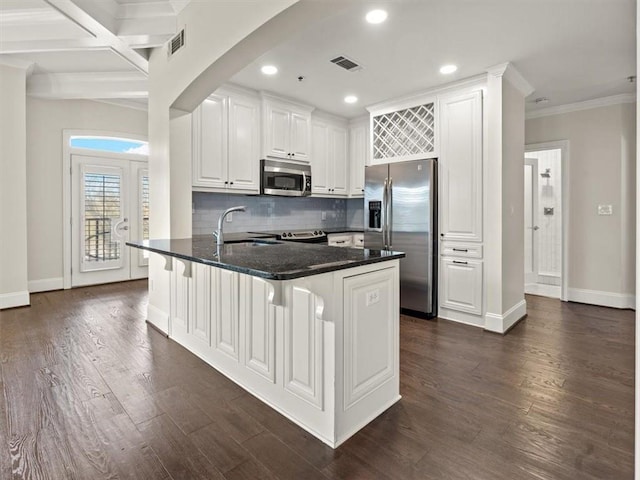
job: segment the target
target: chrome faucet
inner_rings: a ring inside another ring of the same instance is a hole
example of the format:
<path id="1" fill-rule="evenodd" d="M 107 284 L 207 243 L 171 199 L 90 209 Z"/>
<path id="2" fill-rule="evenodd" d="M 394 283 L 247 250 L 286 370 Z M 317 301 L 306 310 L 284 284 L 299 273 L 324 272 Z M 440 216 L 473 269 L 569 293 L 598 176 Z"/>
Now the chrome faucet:
<path id="1" fill-rule="evenodd" d="M 217 230 L 212 233 L 216 237 L 217 243 L 218 247 L 224 244 L 223 231 L 223 223 L 226 216 L 230 213 L 237 211 L 246 211 L 246 206 L 235 206 L 237 207 L 232 207 L 224 211 L 220 216 L 218 220 Z"/>

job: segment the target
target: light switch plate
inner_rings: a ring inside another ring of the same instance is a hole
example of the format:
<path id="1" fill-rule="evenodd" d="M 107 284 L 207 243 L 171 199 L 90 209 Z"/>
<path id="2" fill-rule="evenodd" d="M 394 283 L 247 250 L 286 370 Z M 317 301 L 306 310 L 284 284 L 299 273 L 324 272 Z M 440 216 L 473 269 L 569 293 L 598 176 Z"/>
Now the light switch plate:
<path id="1" fill-rule="evenodd" d="M 612 205 L 598 205 L 598 215 L 612 215 L 613 213 Z"/>
<path id="2" fill-rule="evenodd" d="M 231 223 L 233 220 L 233 213 L 228 213 L 225 219 L 225 220 L 227 223 Z"/>

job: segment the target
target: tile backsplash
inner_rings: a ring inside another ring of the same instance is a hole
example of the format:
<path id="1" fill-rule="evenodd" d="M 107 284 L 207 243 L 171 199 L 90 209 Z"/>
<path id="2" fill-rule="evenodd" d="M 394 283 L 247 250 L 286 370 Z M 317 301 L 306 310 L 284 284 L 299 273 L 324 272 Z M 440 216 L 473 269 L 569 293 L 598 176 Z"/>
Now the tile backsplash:
<path id="1" fill-rule="evenodd" d="M 358 228 L 363 226 L 363 199 L 337 199 L 302 197 L 293 198 L 270 196 L 258 196 L 193 192 L 192 196 L 193 208 L 192 227 L 194 235 L 209 234 L 216 228 L 218 217 L 225 210 L 233 206 L 243 205 L 247 207 L 247 212 L 234 212 L 232 222 L 225 222 L 224 231 L 229 232 L 335 228 L 345 227 Z M 322 220 L 323 211 L 327 219 Z"/>

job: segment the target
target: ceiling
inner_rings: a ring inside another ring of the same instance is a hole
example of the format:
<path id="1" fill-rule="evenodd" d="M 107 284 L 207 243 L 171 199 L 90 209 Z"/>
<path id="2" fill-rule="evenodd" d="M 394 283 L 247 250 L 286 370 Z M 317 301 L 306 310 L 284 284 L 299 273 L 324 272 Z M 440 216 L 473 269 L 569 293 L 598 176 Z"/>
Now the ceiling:
<path id="1" fill-rule="evenodd" d="M 351 118 L 365 113 L 364 106 L 482 73 L 489 67 L 510 61 L 535 89 L 527 104 L 527 110 L 570 103 L 636 91 L 626 78 L 635 74 L 635 0 L 398 0 L 390 2 L 359 2 L 340 15 L 318 24 L 268 53 L 236 75 L 231 81 L 250 88 L 267 90 L 295 98 L 335 114 Z M 328 62 L 337 55 L 347 55 L 365 67 L 358 72 L 348 72 Z M 388 21 L 378 25 L 367 24 L 364 19 L 366 12 L 374 5 L 388 11 Z M 274 64 L 280 69 L 277 75 L 269 78 L 259 72 L 262 64 Z M 452 75 L 440 75 L 439 66 L 454 63 L 459 69 Z M 357 104 L 347 106 L 342 99 L 350 93 L 360 98 Z M 535 105 L 534 98 L 548 97 L 548 104 Z M 297 80 L 298 75 L 306 78 L 301 82 Z"/>
<path id="2" fill-rule="evenodd" d="M 374 2 L 367 0 L 353 0 L 353 5 L 331 18 L 312 26 L 266 54 L 233 77 L 231 81 L 244 86 L 288 96 L 340 116 L 355 117 L 365 113 L 364 106 L 486 72 L 487 67 L 510 61 L 536 90 L 527 100 L 527 111 L 636 91 L 627 78 L 635 73 L 635 0 L 402 0 Z M 146 95 L 146 75 L 149 49 L 163 44 L 177 31 L 177 15 L 190 0 L 0 0 L 0 63 L 32 66 L 27 93 L 50 98 L 110 98 L 143 99 Z M 347 55 L 364 66 L 359 72 L 348 72 L 328 62 L 337 55 Z M 388 20 L 378 26 L 364 22 L 365 12 L 374 7 L 388 10 Z M 260 67 L 266 63 L 278 66 L 279 73 L 269 78 L 260 73 Z M 437 71 L 445 63 L 457 64 L 458 72 L 445 76 Z M 355 94 L 360 100 L 352 106 L 342 100 L 346 94 Z M 536 104 L 533 99 L 547 96 L 548 103 Z"/>
<path id="3" fill-rule="evenodd" d="M 190 0 L 0 0 L 0 63 L 29 68 L 28 93 L 36 96 L 74 98 L 109 98 L 118 97 L 131 98 L 146 97 L 146 89 L 140 89 L 139 82 L 146 82 L 148 70 L 148 55 L 151 48 L 162 45 L 176 33 L 177 15 Z M 90 91 L 81 81 L 75 90 L 72 84 L 79 79 L 86 79 L 89 74 L 103 81 L 97 89 L 95 81 Z M 122 88 L 122 80 L 125 76 L 135 87 L 129 92 Z M 48 90 L 43 86 L 64 84 L 70 84 L 69 88 Z M 119 81 L 117 92 L 111 86 Z"/>

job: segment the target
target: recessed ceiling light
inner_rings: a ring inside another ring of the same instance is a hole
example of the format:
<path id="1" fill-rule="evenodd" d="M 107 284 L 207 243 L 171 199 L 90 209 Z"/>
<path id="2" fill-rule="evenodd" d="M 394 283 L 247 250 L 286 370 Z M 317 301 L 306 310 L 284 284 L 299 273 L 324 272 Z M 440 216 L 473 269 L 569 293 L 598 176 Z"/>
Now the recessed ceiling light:
<path id="1" fill-rule="evenodd" d="M 445 65 L 441 67 L 439 71 L 440 71 L 441 74 L 450 74 L 455 72 L 456 70 L 457 72 L 457 67 L 456 65 L 448 64 L 450 65 Z"/>
<path id="2" fill-rule="evenodd" d="M 265 65 L 261 67 L 261 72 L 266 75 L 273 75 L 277 73 L 278 71 L 277 67 L 276 67 L 272 65 Z"/>
<path id="3" fill-rule="evenodd" d="M 347 103 L 352 104 L 357 102 L 358 100 L 359 99 L 355 96 L 353 95 L 349 95 L 344 98 L 344 102 Z"/>
<path id="4" fill-rule="evenodd" d="M 387 19 L 387 12 L 384 10 L 378 9 L 370 11 L 366 15 L 366 21 L 372 24 L 379 24 L 383 22 Z"/>

